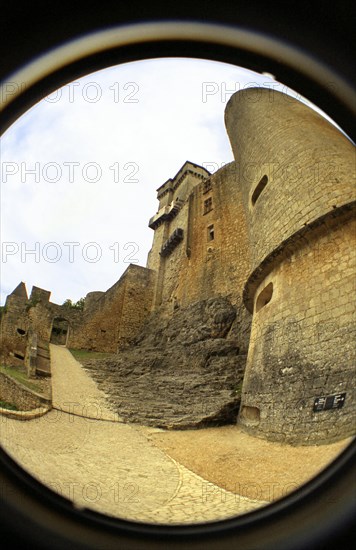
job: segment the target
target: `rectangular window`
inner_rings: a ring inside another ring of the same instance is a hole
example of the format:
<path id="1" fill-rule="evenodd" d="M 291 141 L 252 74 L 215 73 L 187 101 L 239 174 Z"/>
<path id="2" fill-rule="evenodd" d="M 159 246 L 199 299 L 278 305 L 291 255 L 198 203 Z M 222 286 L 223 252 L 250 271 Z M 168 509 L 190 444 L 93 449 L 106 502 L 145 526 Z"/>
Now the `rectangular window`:
<path id="1" fill-rule="evenodd" d="M 204 201 L 204 215 L 211 211 L 213 209 L 212 202 L 212 197 L 211 197 Z"/>
<path id="2" fill-rule="evenodd" d="M 207 240 L 210 241 L 214 240 L 214 225 L 209 225 L 207 229 Z"/>

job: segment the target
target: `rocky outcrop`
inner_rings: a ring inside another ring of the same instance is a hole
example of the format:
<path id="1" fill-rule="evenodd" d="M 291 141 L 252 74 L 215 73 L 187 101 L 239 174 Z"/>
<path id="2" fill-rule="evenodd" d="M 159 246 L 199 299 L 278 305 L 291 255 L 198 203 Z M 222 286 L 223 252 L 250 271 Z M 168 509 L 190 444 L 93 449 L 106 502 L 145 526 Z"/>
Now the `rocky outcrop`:
<path id="1" fill-rule="evenodd" d="M 240 355 L 238 342 L 229 335 L 237 314 L 236 308 L 225 298 L 216 298 L 196 303 L 183 310 L 177 309 L 170 319 L 164 320 L 157 314 L 151 316 L 140 335 L 130 349 L 102 360 L 88 360 L 83 364 L 107 396 L 117 412 L 124 420 L 158 427 L 179 429 L 188 428 L 196 428 L 235 422 L 239 408 L 241 387 L 246 358 L 244 354 Z"/>

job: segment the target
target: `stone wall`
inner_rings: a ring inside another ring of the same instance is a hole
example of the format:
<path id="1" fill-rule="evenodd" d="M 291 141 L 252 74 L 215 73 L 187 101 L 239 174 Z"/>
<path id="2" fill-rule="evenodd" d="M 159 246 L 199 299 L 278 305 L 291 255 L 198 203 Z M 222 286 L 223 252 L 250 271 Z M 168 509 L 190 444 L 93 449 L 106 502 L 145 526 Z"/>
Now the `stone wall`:
<path id="1" fill-rule="evenodd" d="M 49 300 L 50 293 L 37 287 L 33 287 L 30 298 L 28 300 L 26 291 L 18 293 L 19 286 L 7 298 L 5 306 L 5 310 L 1 318 L 0 329 L 0 344 L 1 358 L 4 364 L 18 366 L 24 364 L 28 339 L 30 332 L 37 335 L 38 342 L 44 345 L 50 341 L 54 319 L 59 318 L 64 319 L 69 325 L 69 332 L 81 323 L 82 312 L 52 303 Z M 25 285 L 21 284 L 25 290 Z"/>
<path id="2" fill-rule="evenodd" d="M 84 311 L 85 313 L 89 313 L 89 311 L 93 311 L 95 310 L 98 299 L 102 297 L 104 293 L 105 292 L 99 291 L 92 291 L 94 292 L 89 292 L 85 297 L 84 307 Z"/>
<path id="3" fill-rule="evenodd" d="M 49 400 L 31 391 L 10 377 L 3 373 L 0 373 L 0 400 L 7 402 L 16 406 L 18 410 L 27 411 L 49 405 Z"/>
<path id="4" fill-rule="evenodd" d="M 154 265 L 158 271 L 155 308 L 168 318 L 177 307 L 185 308 L 196 302 L 219 296 L 227 296 L 239 309 L 237 324 L 242 328 L 245 334 L 244 345 L 247 351 L 250 316 L 242 305 L 242 291 L 250 268 L 248 237 L 240 187 L 236 177 L 236 163 L 230 163 L 208 178 L 198 181 L 178 213 L 172 220 L 161 225 L 155 231 L 154 240 L 148 265 Z M 183 229 L 183 239 L 166 258 L 158 255 L 162 244 L 177 229 Z M 205 213 L 205 202 L 212 198 L 212 209 Z M 241 333 L 237 337 L 241 342 Z"/>
<path id="5" fill-rule="evenodd" d="M 127 270 L 126 281 L 126 290 L 122 309 L 121 318 L 118 328 L 117 337 L 118 335 L 118 348 L 123 349 L 128 346 L 137 335 L 151 312 L 154 288 L 156 278 L 156 274 L 151 270 L 131 264 Z"/>
<path id="6" fill-rule="evenodd" d="M 243 295 L 246 307 L 253 313 L 251 337 L 242 394 L 240 425 L 252 434 L 270 439 L 297 444 L 326 443 L 352 435 L 354 427 L 354 395 L 351 382 L 355 365 L 352 292 L 355 288 L 355 224 L 354 147 L 334 126 L 304 105 L 277 92 L 252 89 L 236 93 L 230 100 L 226 110 L 226 125 L 239 169 L 237 175 L 240 182 L 250 239 L 251 271 L 246 282 Z"/>
<path id="7" fill-rule="evenodd" d="M 26 306 L 26 299 L 16 295 L 9 295 L 6 300 L 5 309 L 1 318 L 0 329 L 0 350 L 1 360 L 6 364 L 17 366 L 18 365 L 24 365 L 27 342 L 27 336 L 30 324 L 27 313 Z"/>
<path id="8" fill-rule="evenodd" d="M 269 284 L 273 283 L 273 293 L 269 303 L 254 314 L 243 395 L 243 407 L 252 407 L 259 411 L 260 420 L 246 418 L 241 419 L 248 431 L 281 441 L 286 440 L 291 443 L 301 443 L 330 442 L 353 434 L 355 413 L 354 368 L 356 363 L 355 344 L 356 339 L 355 320 L 355 309 L 350 297 L 355 295 L 356 285 L 356 255 L 349 245 L 355 242 L 356 220 L 349 220 L 339 225 L 331 234 L 326 227 L 320 230 L 317 241 L 315 234 L 306 246 L 299 249 L 270 273 L 257 288 L 256 299 Z M 319 397 L 347 393 L 342 409 L 313 412 L 315 399 Z"/>
<path id="9" fill-rule="evenodd" d="M 46 303 L 40 302 L 29 308 L 28 313 L 30 321 L 31 326 L 34 332 L 38 335 L 39 339 L 50 342 L 52 327 L 53 318 L 58 315 L 55 308 L 50 307 L 48 301 L 46 305 Z"/>
<path id="10" fill-rule="evenodd" d="M 134 338 L 150 312 L 152 304 L 155 275 L 153 271 L 136 265 L 130 264 L 126 271 L 116 283 L 107 291 L 100 296 L 85 313 L 82 323 L 69 332 L 68 347 L 80 349 L 89 349 L 97 351 L 104 351 L 116 353 L 118 349 L 126 346 L 130 340 Z"/>
<path id="11" fill-rule="evenodd" d="M 189 253 L 184 255 L 176 288 L 177 300 L 185 306 L 196 301 L 219 295 L 227 296 L 233 303 L 240 304 L 243 287 L 249 272 L 249 245 L 244 212 L 241 199 L 241 191 L 236 180 L 236 168 L 235 163 L 231 163 L 218 171 L 207 180 L 195 188 L 190 200 L 189 231 Z M 212 209 L 204 214 L 204 202 L 212 198 Z M 214 239 L 210 240 L 210 227 L 213 231 Z M 205 187 L 211 188 L 206 192 Z"/>
<path id="12" fill-rule="evenodd" d="M 262 260 L 286 239 L 308 224 L 330 211 L 356 199 L 355 174 L 355 147 L 337 128 L 316 112 L 297 100 L 279 92 L 261 88 L 249 88 L 233 95 L 228 102 L 225 112 L 225 123 L 238 167 L 238 179 L 240 183 L 249 228 L 252 269 L 258 267 Z M 264 176 L 268 180 L 257 199 L 254 194 Z"/>

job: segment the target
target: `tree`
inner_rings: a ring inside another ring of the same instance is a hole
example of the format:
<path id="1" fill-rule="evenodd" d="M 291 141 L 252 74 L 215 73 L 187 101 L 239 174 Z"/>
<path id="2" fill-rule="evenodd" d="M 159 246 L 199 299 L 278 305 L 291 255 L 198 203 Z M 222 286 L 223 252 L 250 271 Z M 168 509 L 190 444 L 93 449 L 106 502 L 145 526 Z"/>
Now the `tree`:
<path id="1" fill-rule="evenodd" d="M 82 298 L 79 299 L 74 305 L 75 308 L 81 310 L 85 309 L 84 308 L 85 300 L 86 299 L 82 297 Z"/>
<path id="2" fill-rule="evenodd" d="M 83 310 L 84 308 L 85 298 L 81 298 L 76 302 L 72 302 L 72 300 L 70 299 L 66 299 L 63 303 L 62 305 L 65 307 L 73 309 Z"/>

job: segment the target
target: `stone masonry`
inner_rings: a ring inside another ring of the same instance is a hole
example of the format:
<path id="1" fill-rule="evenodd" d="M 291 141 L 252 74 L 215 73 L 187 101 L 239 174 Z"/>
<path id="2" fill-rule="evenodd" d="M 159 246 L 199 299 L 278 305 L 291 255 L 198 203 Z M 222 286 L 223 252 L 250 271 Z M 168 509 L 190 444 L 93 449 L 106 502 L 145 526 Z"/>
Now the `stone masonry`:
<path id="1" fill-rule="evenodd" d="M 356 273 L 355 258 L 355 150 L 353 144 L 335 127 L 302 103 L 277 92 L 260 89 L 248 89 L 232 96 L 226 108 L 225 119 L 235 158 L 240 167 L 239 176 L 250 240 L 251 270 L 244 289 L 244 303 L 253 316 L 251 336 L 242 394 L 242 404 L 239 422 L 250 433 L 274 440 L 310 444 L 336 440 L 354 433 L 355 398 L 353 380 L 355 373 L 355 311 L 354 304 Z"/>
<path id="2" fill-rule="evenodd" d="M 129 421 L 174 428 L 197 427 L 237 421 L 250 434 L 276 441 L 307 445 L 333 442 L 353 434 L 355 397 L 352 383 L 355 362 L 354 305 L 351 298 L 355 288 L 355 150 L 353 144 L 332 124 L 299 101 L 273 90 L 250 88 L 233 94 L 225 110 L 225 121 L 235 160 L 213 174 L 188 160 L 175 175 L 157 189 L 158 209 L 148 222 L 155 234 L 146 267 L 132 265 L 108 291 L 92 291 L 86 296 L 83 312 L 50 303 L 50 292 L 33 287 L 30 299 L 22 282 L 8 298 L 1 322 L 3 361 L 23 365 L 30 333 L 46 349 L 50 341 L 71 347 L 114 353 L 108 360 L 86 363 L 86 368 L 107 393 L 119 415 Z"/>

